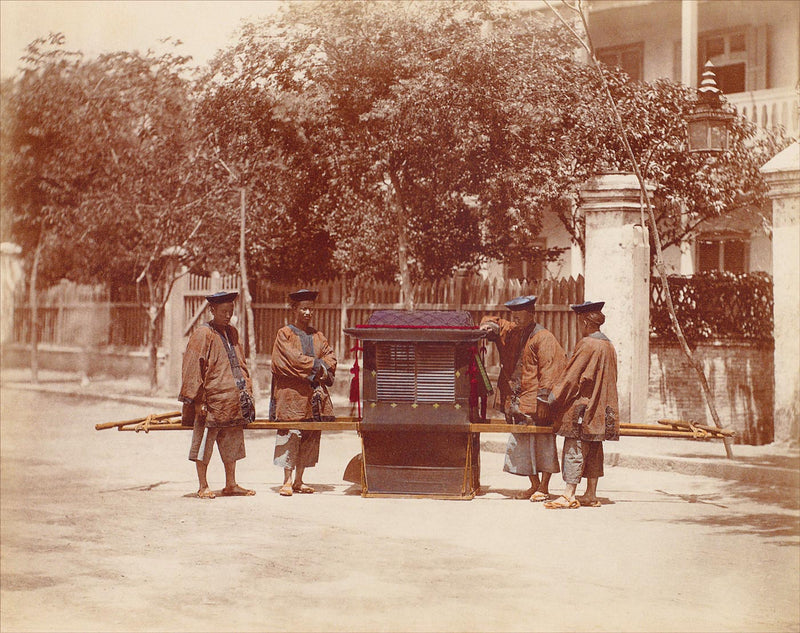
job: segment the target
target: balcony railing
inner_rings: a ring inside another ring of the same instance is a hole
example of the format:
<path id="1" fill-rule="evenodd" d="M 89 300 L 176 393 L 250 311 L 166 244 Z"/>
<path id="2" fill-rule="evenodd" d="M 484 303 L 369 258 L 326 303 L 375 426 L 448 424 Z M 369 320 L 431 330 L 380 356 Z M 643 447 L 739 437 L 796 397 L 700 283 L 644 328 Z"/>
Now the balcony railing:
<path id="1" fill-rule="evenodd" d="M 763 129 L 769 129 L 782 126 L 788 135 L 796 139 L 800 134 L 800 114 L 798 106 L 798 92 L 796 88 L 786 87 L 731 94 L 725 95 L 727 100 L 736 107 L 737 111 Z"/>

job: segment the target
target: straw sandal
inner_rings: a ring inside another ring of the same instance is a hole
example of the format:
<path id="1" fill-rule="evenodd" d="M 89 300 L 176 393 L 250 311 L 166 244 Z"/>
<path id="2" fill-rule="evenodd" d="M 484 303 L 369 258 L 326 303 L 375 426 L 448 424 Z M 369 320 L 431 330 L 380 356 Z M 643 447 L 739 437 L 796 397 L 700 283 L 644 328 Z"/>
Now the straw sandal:
<path id="1" fill-rule="evenodd" d="M 205 488 L 206 489 L 199 490 L 196 494 L 197 497 L 201 499 L 215 499 L 216 495 L 211 489 Z"/>
<path id="2" fill-rule="evenodd" d="M 545 493 L 540 491 L 535 491 L 530 497 L 530 502 L 544 502 L 548 501 L 553 498 L 549 493 Z"/>
<path id="3" fill-rule="evenodd" d="M 570 499 L 562 495 L 553 501 L 544 502 L 544 507 L 548 509 L 575 509 L 580 508 L 581 503 L 575 498 Z"/>
<path id="4" fill-rule="evenodd" d="M 294 493 L 311 494 L 315 492 L 314 488 L 305 484 L 302 484 L 298 487 L 293 487 L 292 489 Z"/>
<path id="5" fill-rule="evenodd" d="M 579 502 L 580 502 L 582 507 L 590 507 L 594 508 L 601 507 L 601 502 L 597 499 L 590 499 L 583 497 L 578 497 Z"/>
<path id="6" fill-rule="evenodd" d="M 280 488 L 279 493 L 282 496 L 292 496 L 293 492 L 293 490 L 291 484 L 285 484 Z"/>

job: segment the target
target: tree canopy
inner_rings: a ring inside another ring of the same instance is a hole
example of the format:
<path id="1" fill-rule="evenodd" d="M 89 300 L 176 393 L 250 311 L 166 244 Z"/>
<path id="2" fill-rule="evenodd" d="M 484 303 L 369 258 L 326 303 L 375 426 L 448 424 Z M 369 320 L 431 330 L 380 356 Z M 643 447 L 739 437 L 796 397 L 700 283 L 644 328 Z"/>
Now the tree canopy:
<path id="1" fill-rule="evenodd" d="M 485 25 L 492 19 L 511 25 L 513 15 L 492 2 L 429 3 L 332 2 L 290 4 L 282 13 L 246 27 L 236 48 L 221 54 L 211 68 L 213 94 L 246 95 L 248 102 L 273 105 L 248 109 L 247 134 L 276 133 L 279 123 L 293 126 L 292 147 L 278 149 L 282 157 L 272 165 L 287 166 L 286 149 L 299 156 L 306 167 L 301 176 L 306 194 L 304 218 L 327 231 L 332 267 L 341 273 L 384 278 L 440 277 L 517 249 L 528 249 L 541 228 L 541 205 L 555 188 L 548 125 L 566 84 L 581 73 L 559 31 L 546 22 L 530 24 L 526 29 L 495 28 L 487 35 Z M 264 224 L 280 224 L 292 215 L 290 207 L 274 205 Z"/>
<path id="2" fill-rule="evenodd" d="M 34 290 L 39 269 L 46 280 L 64 276 L 80 281 L 102 281 L 114 285 L 136 283 L 150 319 L 151 383 L 156 385 L 156 327 L 177 272 L 176 259 L 198 266 L 211 254 L 218 253 L 226 266 L 235 260 L 237 241 L 235 237 L 227 249 L 218 234 L 202 243 L 199 228 L 213 224 L 215 207 L 207 203 L 217 186 L 207 178 L 209 156 L 206 140 L 195 125 L 193 82 L 187 77 L 186 57 L 170 54 L 114 52 L 88 61 L 66 50 L 61 35 L 32 42 L 21 78 L 3 85 L 3 208 L 13 210 L 12 235 L 24 245 L 34 247 L 31 268 L 31 286 Z"/>
<path id="3" fill-rule="evenodd" d="M 88 83 L 80 54 L 66 51 L 63 47 L 63 36 L 54 34 L 34 41 L 28 46 L 25 58 L 26 66 L 20 77 L 2 81 L 3 114 L 0 130 L 2 141 L 1 161 L 3 180 L 0 190 L 0 200 L 4 213 L 3 227 L 22 247 L 29 258 L 36 252 L 46 256 L 51 265 L 46 267 L 42 276 L 45 283 L 56 281 L 65 272 L 80 266 L 72 249 L 64 248 L 71 239 L 60 237 L 70 235 L 69 216 L 80 204 L 83 191 L 97 169 L 97 160 L 87 149 L 86 135 L 92 131 L 81 125 L 81 120 L 86 111 L 86 104 L 82 97 Z"/>
<path id="4" fill-rule="evenodd" d="M 520 13 L 498 2 L 455 0 L 451 2 L 289 2 L 275 15 L 245 24 L 235 45 L 219 52 L 200 77 L 191 76 L 179 49 L 167 54 L 118 52 L 90 60 L 68 50 L 60 35 L 34 41 L 23 74 L 3 83 L 3 209 L 13 211 L 12 236 L 27 249 L 47 243 L 50 256 L 42 263 L 51 278 L 147 280 L 152 289 L 163 284 L 169 247 L 181 247 L 185 263 L 200 271 L 237 269 L 239 190 L 246 191 L 248 267 L 253 275 L 284 281 L 324 279 L 337 275 L 400 280 L 407 293 L 415 279 L 442 277 L 491 259 L 540 256 L 535 247 L 545 208 L 556 211 L 575 242 L 582 245 L 583 225 L 575 204 L 581 184 L 598 171 L 629 168 L 593 69 L 581 62 L 568 33 L 545 13 Z M 604 70 L 647 178 L 653 183 L 664 245 L 678 243 L 700 221 L 763 202 L 764 185 L 758 169 L 780 140 L 755 141 L 754 126 L 737 116 L 732 127 L 732 149 L 713 162 L 687 152 L 684 117 L 695 102 L 694 91 L 672 82 L 632 82 L 620 70 Z"/>
<path id="5" fill-rule="evenodd" d="M 619 107 L 632 149 L 646 180 L 655 187 L 654 198 L 662 248 L 679 244 L 708 222 L 744 206 L 758 212 L 766 200 L 766 186 L 758 168 L 789 143 L 781 131 L 758 132 L 755 125 L 742 116 L 734 116 L 729 128 L 730 148 L 717 156 L 690 152 L 687 143 L 686 121 L 697 101 L 695 89 L 666 80 L 651 83 L 630 81 L 628 77 L 612 69 L 604 69 L 613 95 Z M 594 174 L 609 171 L 631 171 L 630 161 L 614 128 L 608 108 L 593 103 L 592 108 L 601 107 L 594 115 L 578 111 L 575 116 L 578 124 L 567 131 L 569 148 L 574 159 L 572 169 L 573 197 L 577 199 L 579 185 Z M 582 218 L 574 206 L 556 203 L 554 207 L 576 242 L 582 243 Z"/>

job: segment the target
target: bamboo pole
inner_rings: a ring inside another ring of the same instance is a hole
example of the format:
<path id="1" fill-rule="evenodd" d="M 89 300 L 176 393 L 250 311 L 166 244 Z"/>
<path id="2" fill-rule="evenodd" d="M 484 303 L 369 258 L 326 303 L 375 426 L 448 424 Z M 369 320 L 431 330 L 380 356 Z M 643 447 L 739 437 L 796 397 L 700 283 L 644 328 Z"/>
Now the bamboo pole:
<path id="1" fill-rule="evenodd" d="M 713 427 L 688 421 L 664 419 L 665 420 L 658 420 L 658 424 L 690 429 L 694 428 L 731 437 L 735 435 L 735 431 L 731 429 Z"/>
<path id="2" fill-rule="evenodd" d="M 244 428 L 248 430 L 304 430 L 341 431 L 358 430 L 358 423 L 336 422 L 322 422 L 288 423 L 262 422 L 256 421 Z M 620 437 L 657 437 L 696 440 L 722 439 L 722 436 L 709 433 L 702 436 L 689 432 L 652 429 L 620 429 Z M 155 423 L 144 429 L 129 426 L 119 427 L 118 431 L 161 431 L 192 430 L 192 428 L 178 423 Z M 467 430 L 462 427 L 453 426 L 453 432 L 487 433 L 508 433 L 512 432 L 503 425 L 471 424 Z M 552 427 L 543 427 L 528 426 L 516 428 L 513 432 L 519 434 L 520 428 L 524 428 L 523 434 L 540 433 L 552 433 Z"/>
<path id="3" fill-rule="evenodd" d="M 354 416 L 340 416 L 330 421 L 277 421 L 258 419 L 246 426 L 247 430 L 309 430 L 332 431 L 360 431 L 361 418 Z M 667 428 L 662 420 L 660 425 L 634 424 L 620 424 L 620 437 L 657 437 L 699 439 L 721 439 L 722 435 L 719 430 L 711 427 L 707 429 L 691 428 L 688 422 L 684 422 L 685 430 Z M 167 412 L 126 421 L 103 423 L 95 426 L 96 430 L 116 428 L 120 431 L 133 431 L 138 432 L 182 430 L 191 430 L 192 426 L 186 426 L 173 420 L 181 412 Z M 466 425 L 453 425 L 448 429 L 452 432 L 465 433 L 553 434 L 553 426 L 525 425 L 510 425 L 500 418 L 491 418 L 487 423 L 474 423 Z M 424 431 L 425 427 L 421 424 L 420 431 Z M 386 430 L 392 430 L 388 424 Z"/>
<path id="4" fill-rule="evenodd" d="M 95 425 L 95 430 L 101 430 L 113 428 L 120 428 L 129 425 L 133 425 L 147 421 L 148 419 L 152 421 L 158 421 L 181 416 L 181 411 L 174 411 L 160 414 L 155 414 L 131 420 L 101 423 Z"/>
<path id="5" fill-rule="evenodd" d="M 704 436 L 698 436 L 690 432 L 662 430 L 626 429 L 620 429 L 620 437 L 654 437 L 681 438 L 697 440 L 714 439 L 723 439 L 722 436 L 715 436 L 711 434 L 707 434 Z"/>
<path id="6" fill-rule="evenodd" d="M 521 425 L 511 425 L 504 422 L 490 422 L 486 423 L 474 423 L 470 424 L 470 432 L 485 433 L 503 433 L 526 434 L 553 434 L 553 426 Z"/>
<path id="7" fill-rule="evenodd" d="M 256 420 L 243 428 L 247 430 L 309 430 L 332 431 L 358 431 L 358 419 L 343 417 L 332 421 L 299 421 L 281 422 L 266 420 Z M 142 431 L 146 433 L 152 431 L 192 430 L 193 426 L 186 426 L 178 422 L 153 422 L 146 428 L 139 428 L 135 425 L 130 424 L 118 427 L 118 431 Z"/>

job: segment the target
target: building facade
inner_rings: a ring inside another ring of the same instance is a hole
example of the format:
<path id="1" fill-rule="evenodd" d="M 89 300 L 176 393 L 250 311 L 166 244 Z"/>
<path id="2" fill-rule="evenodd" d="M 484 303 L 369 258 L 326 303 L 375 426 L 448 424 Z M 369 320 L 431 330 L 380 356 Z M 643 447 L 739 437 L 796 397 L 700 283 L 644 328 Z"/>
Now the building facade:
<path id="1" fill-rule="evenodd" d="M 634 79 L 649 82 L 665 78 L 696 88 L 706 61 L 714 63 L 718 83 L 729 103 L 761 129 L 781 127 L 795 140 L 800 136 L 799 95 L 800 87 L 800 3 L 783 0 L 595 0 L 587 3 L 589 32 L 599 60 L 606 64 L 620 67 Z M 737 273 L 759 271 L 772 272 L 770 207 L 763 209 L 740 209 L 699 229 L 695 240 L 665 250 L 664 257 L 668 272 L 689 275 L 699 271 L 724 270 Z M 552 278 L 575 276 L 583 273 L 583 252 L 571 243 L 568 234 L 553 213 L 545 216 L 540 246 L 548 248 L 558 247 L 567 249 L 559 262 L 535 267 L 524 262 L 508 262 L 499 274 L 522 274 Z M 520 7 L 527 11 L 551 11 L 543 2 L 520 2 Z"/>

